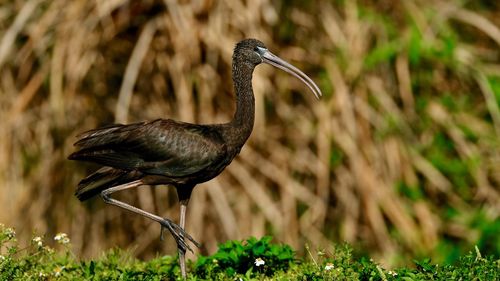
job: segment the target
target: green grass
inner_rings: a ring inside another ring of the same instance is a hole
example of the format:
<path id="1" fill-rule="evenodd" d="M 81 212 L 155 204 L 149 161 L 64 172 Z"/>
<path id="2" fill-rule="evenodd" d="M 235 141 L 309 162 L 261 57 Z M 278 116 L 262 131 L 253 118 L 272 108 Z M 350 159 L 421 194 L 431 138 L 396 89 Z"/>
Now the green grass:
<path id="1" fill-rule="evenodd" d="M 333 246 L 331 251 L 317 251 L 314 255 L 308 250 L 310 254 L 308 258 L 297 257 L 289 245 L 271 243 L 271 237 L 264 237 L 261 239 L 251 238 L 245 241 L 229 241 L 219 246 L 219 250 L 211 256 L 199 256 L 197 260 L 188 262 L 189 274 L 188 280 L 498 280 L 500 276 L 500 260 L 489 257 L 482 257 L 478 249 L 460 257 L 455 264 L 434 264 L 428 259 L 414 261 L 414 267 L 410 268 L 385 269 L 371 259 L 355 255 L 348 244 Z M 26 247 L 20 247 L 13 229 L 0 225 L 0 280 L 175 280 L 181 280 L 180 273 L 176 257 L 168 256 L 158 257 L 148 261 L 141 261 L 131 256 L 129 252 L 117 249 L 110 250 L 97 259 L 88 261 L 80 260 L 72 253 L 69 239 L 63 235 L 55 239 L 55 248 L 47 246 L 44 238 L 35 235 Z"/>

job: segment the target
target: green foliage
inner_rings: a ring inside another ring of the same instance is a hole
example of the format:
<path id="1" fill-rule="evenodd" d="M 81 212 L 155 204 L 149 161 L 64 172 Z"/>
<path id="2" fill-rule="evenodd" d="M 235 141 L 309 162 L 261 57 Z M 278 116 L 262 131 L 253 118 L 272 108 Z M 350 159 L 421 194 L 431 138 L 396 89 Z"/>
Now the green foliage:
<path id="1" fill-rule="evenodd" d="M 78 261 L 71 251 L 69 241 L 65 234 L 58 234 L 54 239 L 58 244 L 55 249 L 45 245 L 45 240 L 39 236 L 34 236 L 28 246 L 21 248 L 15 238 L 15 232 L 11 229 L 0 224 L 0 280 L 161 280 L 170 279 L 174 276 L 180 276 L 176 259 L 172 257 L 161 257 L 147 262 L 143 262 L 131 257 L 129 253 L 118 249 L 111 250 L 98 259 L 89 261 Z M 58 236 L 63 238 L 58 240 Z"/>
<path id="2" fill-rule="evenodd" d="M 413 201 L 415 201 L 422 200 L 424 196 L 420 186 L 412 186 L 408 185 L 404 182 L 400 181 L 402 182 L 397 183 L 397 191 L 404 195 L 406 197 Z"/>
<path id="3" fill-rule="evenodd" d="M 493 220 L 486 215 L 484 211 L 476 212 L 471 216 L 470 223 L 471 228 L 476 230 L 479 235 L 477 242 L 477 246 L 480 251 L 488 255 L 496 255 L 496 257 L 499 257 L 500 249 L 500 219 L 495 219 Z"/>
<path id="4" fill-rule="evenodd" d="M 493 92 L 495 96 L 495 99 L 497 102 L 498 107 L 500 108 L 500 76 L 490 76 L 488 80 L 488 81 Z"/>
<path id="5" fill-rule="evenodd" d="M 445 175 L 448 177 L 457 189 L 466 199 L 471 197 L 469 193 L 471 192 L 470 186 L 473 186 L 473 180 L 466 162 L 461 160 L 456 154 L 455 144 L 445 133 L 439 132 L 434 137 L 433 143 L 426 152 L 428 158 L 436 168 L 440 170 Z"/>
<path id="6" fill-rule="evenodd" d="M 336 147 L 332 147 L 332 149 L 330 155 L 330 166 L 333 167 L 337 166 L 342 163 L 342 162 L 345 158 L 343 151 Z"/>
<path id="7" fill-rule="evenodd" d="M 358 258 L 353 255 L 352 248 L 346 244 L 333 247 L 332 252 L 318 251 L 315 256 L 309 251 L 310 259 L 297 259 L 293 250 L 287 245 L 272 244 L 270 236 L 261 239 L 251 238 L 245 241 L 229 241 L 220 245 L 219 249 L 214 255 L 206 257 L 200 256 L 188 276 L 188 280 L 500 280 L 500 260 L 496 260 L 491 256 L 483 258 L 478 249 L 459 258 L 455 264 L 438 265 L 432 263 L 430 259 L 415 260 L 415 268 L 405 268 L 386 270 L 372 260 L 365 257 Z M 0 280 L 182 280 L 176 258 L 168 256 L 156 258 L 146 262 L 135 259 L 128 252 L 116 249 L 110 250 L 98 259 L 87 261 L 80 261 L 71 253 L 69 239 L 63 240 L 54 239 L 60 244 L 55 249 L 45 245 L 44 239 L 35 235 L 27 247 L 20 248 L 13 229 L 0 225 Z M 257 266 L 254 261 L 261 259 L 264 263 Z M 193 264 L 188 263 L 188 269 Z"/>
<path id="8" fill-rule="evenodd" d="M 371 69 L 375 67 L 378 63 L 392 61 L 400 50 L 401 48 L 401 42 L 397 41 L 392 41 L 390 42 L 386 42 L 376 47 L 369 53 L 365 59 L 364 63 L 367 69 Z"/>
<path id="9" fill-rule="evenodd" d="M 500 277 L 500 260 L 495 261 L 492 256 L 485 258 L 481 257 L 480 253 L 469 252 L 469 253 L 459 258 L 458 262 L 455 264 L 447 264 L 445 265 L 433 264 L 430 259 L 424 259 L 419 261 L 415 261 L 416 269 L 402 269 L 395 271 L 402 280 L 498 280 Z"/>
<path id="10" fill-rule="evenodd" d="M 232 276 L 238 273 L 253 276 L 256 274 L 263 274 L 267 276 L 272 276 L 275 272 L 288 269 L 290 265 L 294 260 L 294 252 L 289 245 L 281 245 L 271 244 L 272 237 L 266 236 L 259 240 L 253 237 L 250 238 L 244 242 L 240 241 L 230 241 L 219 245 L 219 249 L 214 255 L 206 257 L 199 256 L 195 268 L 196 274 L 205 278 L 210 278 L 223 272 L 229 276 Z"/>

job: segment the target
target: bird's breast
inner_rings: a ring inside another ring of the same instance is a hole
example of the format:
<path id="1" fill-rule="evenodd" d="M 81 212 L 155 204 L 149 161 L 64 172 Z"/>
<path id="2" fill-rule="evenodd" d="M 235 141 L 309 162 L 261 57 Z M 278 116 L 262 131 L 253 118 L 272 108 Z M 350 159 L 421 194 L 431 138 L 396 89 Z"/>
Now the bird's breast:
<path id="1" fill-rule="evenodd" d="M 199 183 L 208 181 L 214 178 L 220 174 L 233 160 L 238 154 L 240 152 L 241 148 L 230 150 L 229 150 L 227 154 L 220 158 L 219 161 L 215 161 L 212 165 L 210 165 L 201 173 L 199 173 L 200 177 L 196 179 L 196 182 Z"/>

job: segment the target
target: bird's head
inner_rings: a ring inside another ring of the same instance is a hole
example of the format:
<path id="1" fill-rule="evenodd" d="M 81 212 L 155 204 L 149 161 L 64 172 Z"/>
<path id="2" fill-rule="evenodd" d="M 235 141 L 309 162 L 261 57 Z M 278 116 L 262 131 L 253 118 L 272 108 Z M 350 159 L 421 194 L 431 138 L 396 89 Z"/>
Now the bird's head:
<path id="1" fill-rule="evenodd" d="M 266 63 L 288 72 L 298 78 L 307 85 L 318 99 L 322 94 L 318 86 L 304 73 L 292 65 L 270 52 L 267 48 L 261 41 L 254 39 L 245 39 L 236 44 L 236 46 L 234 50 L 233 61 L 238 61 L 241 63 L 249 63 L 253 68 L 261 63 Z"/>

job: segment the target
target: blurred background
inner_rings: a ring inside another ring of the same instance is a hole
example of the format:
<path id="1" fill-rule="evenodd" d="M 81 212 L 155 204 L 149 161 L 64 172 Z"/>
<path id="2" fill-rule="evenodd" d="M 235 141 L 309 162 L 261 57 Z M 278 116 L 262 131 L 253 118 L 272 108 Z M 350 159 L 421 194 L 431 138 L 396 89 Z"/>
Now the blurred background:
<path id="1" fill-rule="evenodd" d="M 477 245 L 483 255 L 500 254 L 500 1 L 344 1 L 226 0 L 166 1 L 4 0 L 0 7 L 0 222 L 16 228 L 18 239 L 28 241 L 33 233 L 44 234 L 49 241 L 58 232 L 68 233 L 75 253 L 82 258 L 94 257 L 113 246 L 127 248 L 140 258 L 176 253 L 174 239 L 159 240 L 160 225 L 104 203 L 98 198 L 82 203 L 73 196 L 78 181 L 98 166 L 67 161 L 77 134 L 101 125 L 165 118 L 200 123 L 227 122 L 233 116 L 235 105 L 231 75 L 231 56 L 235 43 L 250 36 L 265 42 L 271 51 L 308 73 L 325 94 L 319 102 L 299 80 L 270 66 L 258 66 L 253 81 L 256 98 L 256 121 L 253 134 L 239 156 L 218 178 L 196 187 L 188 210 L 187 231 L 205 246 L 196 253 L 214 253 L 219 242 L 271 234 L 276 242 L 288 243 L 303 255 L 308 244 L 314 252 L 345 241 L 387 266 L 401 265 L 426 256 L 437 262 L 448 262 Z M 139 207 L 177 221 L 179 205 L 173 187 L 143 187 L 136 191 L 122 192 L 116 196 Z"/>

